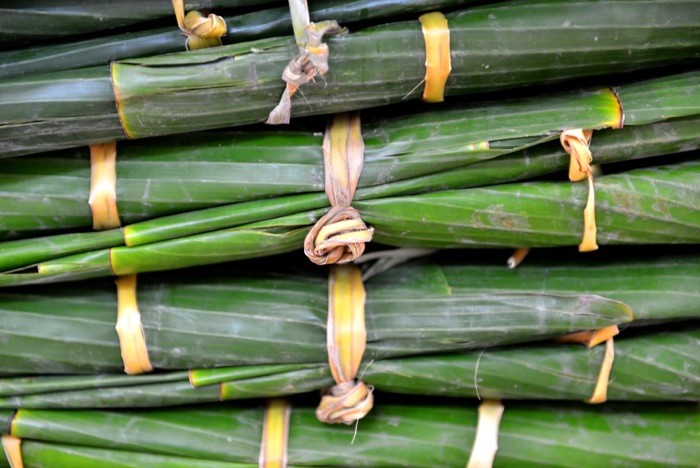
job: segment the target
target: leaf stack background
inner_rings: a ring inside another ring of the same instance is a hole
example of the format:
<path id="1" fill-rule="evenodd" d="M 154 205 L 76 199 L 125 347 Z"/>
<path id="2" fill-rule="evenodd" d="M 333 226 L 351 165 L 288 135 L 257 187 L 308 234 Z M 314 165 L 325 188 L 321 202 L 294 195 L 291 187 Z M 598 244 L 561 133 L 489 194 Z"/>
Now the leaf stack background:
<path id="1" fill-rule="evenodd" d="M 0 311 L 0 428 L 7 457 L 0 466 L 273 466 L 259 459 L 266 398 L 287 397 L 291 403 L 287 466 L 466 466 L 476 437 L 479 400 L 501 400 L 504 406 L 494 466 L 696 465 L 700 457 L 700 329 L 700 202 L 698 149 L 700 139 L 700 4 L 684 0 L 496 1 L 311 1 L 312 21 L 336 20 L 350 31 L 322 38 L 329 46 L 329 71 L 302 85 L 292 98 L 292 120 L 289 126 L 263 126 L 285 87 L 280 74 L 299 49 L 287 3 L 220 0 L 186 3 L 185 9 L 219 13 L 227 23 L 221 46 L 187 52 L 170 1 L 72 2 L 40 0 L 0 4 Z M 375 232 L 361 266 L 365 274 L 367 344 L 358 378 L 374 388 L 374 408 L 355 426 L 321 424 L 314 413 L 319 391 L 333 385 L 326 348 L 329 268 L 313 265 L 300 254 L 307 232 L 330 208 L 324 180 L 323 132 L 333 113 L 361 110 L 364 166 L 352 205 Z M 115 326 L 118 299 L 113 277 L 138 273 L 137 300 L 153 372 L 126 376 Z M 564 130 L 592 129 L 592 163 L 601 167 L 594 180 L 598 252 L 579 253 L 588 185 L 567 180 L 569 158 L 558 139 Z M 419 14 L 443 10 L 449 25 L 451 68 L 443 103 L 421 103 L 426 55 Z M 116 195 L 120 228 L 92 230 L 90 148 L 117 140 Z M 567 334 L 618 327 L 605 404 L 588 405 L 609 347 L 558 342 Z M 521 265 L 509 270 L 505 261 L 515 248 L 533 248 Z"/>

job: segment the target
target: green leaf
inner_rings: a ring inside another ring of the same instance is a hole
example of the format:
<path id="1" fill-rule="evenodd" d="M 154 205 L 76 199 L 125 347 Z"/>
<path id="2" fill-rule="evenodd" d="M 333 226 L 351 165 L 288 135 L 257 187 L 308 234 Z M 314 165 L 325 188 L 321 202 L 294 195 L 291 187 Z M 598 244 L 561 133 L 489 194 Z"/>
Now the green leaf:
<path id="1" fill-rule="evenodd" d="M 173 18 L 170 27 L 140 31 L 132 30 L 126 33 L 32 47 L 0 52 L 0 79 L 6 79 L 11 77 L 108 64 L 116 60 L 184 51 L 184 39 Z M 380 19 L 385 20 L 395 16 L 476 3 L 472 0 L 406 0 L 399 3 L 392 0 L 324 0 L 312 2 L 309 8 L 312 21 L 332 19 L 355 30 L 359 23 Z M 221 38 L 225 44 L 233 44 L 268 37 L 293 33 L 288 6 L 243 13 L 238 12 L 233 16 L 222 15 L 228 27 L 226 35 Z M 144 1 L 132 2 L 120 2 L 119 7 L 126 7 L 131 15 L 138 16 L 156 13 L 165 17 L 172 16 L 172 10 L 159 2 L 144 8 Z M 54 31 L 54 37 L 66 33 L 65 25 L 57 12 L 44 12 L 40 28 L 32 32 L 43 34 Z M 12 28 L 22 28 L 26 33 L 26 22 L 33 21 L 32 26 L 37 26 L 36 18 L 30 19 L 31 14 L 26 7 L 6 14 L 13 20 Z M 104 11 L 100 13 L 100 22 L 92 21 L 83 26 L 95 27 L 98 23 L 102 28 L 108 20 Z M 209 2 L 207 6 L 216 7 L 215 13 L 224 13 L 217 8 L 231 6 L 229 2 Z M 82 8 L 98 10 L 106 6 L 93 2 Z M 2 21 L 3 17 L 0 21 L 0 29 L 7 31 Z M 198 7 L 188 2 L 188 9 Z M 260 2 L 246 2 L 260 7 Z M 50 29 L 48 17 L 52 16 Z M 4 37 L 0 34 L 0 43 Z"/>
<path id="2" fill-rule="evenodd" d="M 326 332 L 327 290 L 326 279 L 315 275 L 294 273 L 262 274 L 245 271 L 238 274 L 156 277 L 139 277 L 138 302 L 151 364 L 157 369 L 185 369 L 241 365 L 319 363 L 326 362 L 325 336 Z M 406 276 L 393 281 L 382 280 L 374 287 L 368 282 L 366 311 L 368 359 L 488 346 L 541 339 L 581 330 L 595 329 L 631 321 L 631 311 L 625 303 L 590 294 L 561 294 L 536 290 L 484 294 L 478 291 L 451 288 L 439 266 L 427 264 L 420 267 L 405 268 Z M 123 368 L 115 330 L 116 288 L 108 282 L 95 282 L 86 287 L 81 284 L 35 288 L 31 292 L 6 290 L 0 295 L 0 338 L 4 343 L 0 372 L 12 374 L 118 372 Z"/>
<path id="3" fill-rule="evenodd" d="M 24 42 L 55 39 L 59 37 L 102 31 L 136 24 L 164 17 L 174 17 L 171 4 L 157 0 L 123 0 L 117 3 L 106 0 L 93 0 L 87 4 L 75 3 L 57 3 L 50 0 L 35 0 L 28 2 L 21 0 L 5 0 L 0 9 L 0 43 Z M 221 0 L 187 1 L 188 8 L 223 7 L 236 7 L 258 4 L 253 0 Z"/>
<path id="4" fill-rule="evenodd" d="M 585 184 L 538 182 L 534 183 L 514 184 L 356 202 L 353 206 L 361 212 L 366 223 L 375 227 L 374 241 L 396 246 L 436 248 L 515 247 L 521 246 L 542 247 L 578 245 L 583 231 L 583 211 L 587 188 Z M 597 236 L 599 244 L 700 243 L 700 215 L 696 208 L 700 202 L 700 193 L 695 182 L 700 172 L 700 164 L 692 161 L 683 164 L 631 171 L 597 178 L 595 183 Z"/>
<path id="5" fill-rule="evenodd" d="M 114 114 L 114 95 L 105 67 L 61 72 L 0 83 L 0 113 L 0 155 L 5 157 L 124 138 L 162 135 L 261 122 L 276 104 L 284 87 L 279 74 L 298 50 L 292 37 L 267 39 L 200 51 L 116 62 L 111 69 L 119 115 Z M 596 2 L 542 1 L 536 3 L 519 1 L 489 5 L 448 14 L 452 53 L 452 73 L 447 85 L 447 95 L 474 93 L 686 63 L 698 54 L 700 46 L 692 13 L 698 6 L 690 0 L 676 0 L 667 2 L 602 0 Z M 418 99 L 425 71 L 424 42 L 418 20 L 377 26 L 345 36 L 329 38 L 330 71 L 314 83 L 307 83 L 294 98 L 294 116 L 329 113 L 395 103 L 407 98 Z"/>
<path id="6" fill-rule="evenodd" d="M 700 453 L 695 441 L 700 423 L 695 406 L 603 406 L 525 405 L 506 402 L 499 432 L 499 449 L 494 463 L 569 466 L 614 464 L 692 466 Z M 76 455 L 85 447 L 176 457 L 225 462 L 254 463 L 258 458 L 262 425 L 262 409 L 221 405 L 201 408 L 180 408 L 175 410 L 115 412 L 19 410 L 12 433 L 23 438 L 65 446 L 69 444 L 79 446 Z M 288 461 L 291 466 L 463 466 L 467 461 L 476 430 L 477 416 L 475 408 L 463 405 L 419 403 L 412 405 L 382 404 L 360 422 L 357 437 L 352 426 L 324 425 L 316 420 L 312 407 L 293 407 L 290 423 Z M 71 466 L 70 452 L 66 451 L 66 462 Z"/>
<path id="7" fill-rule="evenodd" d="M 567 400 L 582 401 L 591 397 L 601 368 L 605 345 L 589 349 L 577 344 L 536 343 L 464 352 L 367 361 L 362 367 L 362 380 L 380 391 L 414 395 L 527 400 Z M 244 367 L 192 370 L 187 377 L 180 372 L 140 376 L 109 376 L 116 386 L 100 386 L 107 376 L 45 376 L 33 378 L 35 390 L 26 378 L 0 378 L 0 389 L 6 396 L 0 399 L 0 408 L 12 409 L 156 407 L 297 394 L 325 388 L 333 383 L 327 363 L 322 364 L 275 366 L 279 372 L 269 373 L 274 366 L 254 365 Z M 615 339 L 615 359 L 608 387 L 608 400 L 616 401 L 696 401 L 700 394 L 699 361 L 694 351 L 700 342 L 698 327 L 692 326 L 687 330 L 676 329 L 669 331 L 654 329 L 635 334 L 625 333 Z M 13 396 L 10 392 L 18 387 L 22 390 Z"/>

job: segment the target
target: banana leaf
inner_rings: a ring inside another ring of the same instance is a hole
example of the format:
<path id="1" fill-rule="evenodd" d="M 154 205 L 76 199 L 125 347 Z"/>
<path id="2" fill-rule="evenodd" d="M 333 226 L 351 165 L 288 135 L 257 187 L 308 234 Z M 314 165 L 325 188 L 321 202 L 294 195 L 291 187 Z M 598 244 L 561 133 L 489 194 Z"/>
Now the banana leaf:
<path id="1" fill-rule="evenodd" d="M 113 412 L 20 410 L 13 419 L 11 432 L 22 439 L 22 453 L 30 466 L 82 466 L 74 464 L 94 455 L 88 448 L 98 449 L 108 463 L 112 452 L 139 453 L 191 459 L 253 464 L 258 460 L 263 416 L 263 407 L 241 407 L 220 404 L 216 406 L 181 408 L 174 410 Z M 536 405 L 506 402 L 498 434 L 498 450 L 494 466 L 520 466 L 525 463 L 540 466 L 664 465 L 669 466 L 694 466 L 700 454 L 697 439 L 700 423 L 696 406 L 685 405 L 623 406 L 608 405 L 601 407 L 556 404 Z M 340 425 L 327 426 L 317 421 L 312 406 L 294 406 L 291 413 L 288 447 L 288 466 L 465 466 L 476 434 L 477 412 L 474 407 L 456 402 L 440 402 L 433 404 L 418 402 L 414 404 L 398 403 L 381 405 L 361 422 L 353 442 L 354 428 Z M 115 460 L 124 459 L 117 453 Z"/>
<path id="2" fill-rule="evenodd" d="M 456 353 L 366 361 L 363 367 L 362 380 L 379 391 L 415 395 L 502 399 L 563 400 L 582 401 L 591 397 L 596 384 L 606 346 L 587 349 L 581 345 L 537 343 Z M 326 363 L 299 365 L 263 365 L 170 372 L 137 376 L 115 375 L 8 377 L 0 379 L 0 409 L 62 409 L 159 407 L 298 394 L 327 387 L 334 384 Z M 700 362 L 695 351 L 700 343 L 700 332 L 696 323 L 669 330 L 643 329 L 643 333 L 626 331 L 615 339 L 615 359 L 608 386 L 608 401 L 697 401 L 700 397 Z"/>
<path id="3" fill-rule="evenodd" d="M 184 46 L 183 35 L 174 23 L 170 27 L 137 31 L 68 42 L 0 52 L 0 79 L 37 73 L 43 73 L 108 64 L 112 61 L 182 51 Z M 310 2 L 309 10 L 311 21 L 335 20 L 343 25 L 352 27 L 368 21 L 384 21 L 398 15 L 404 16 L 427 11 L 476 3 L 475 0 L 406 0 L 399 2 L 392 0 L 327 0 Z M 288 6 L 283 6 L 233 15 L 223 15 L 228 31 L 222 38 L 224 44 L 231 44 L 269 37 L 292 34 L 292 24 Z M 140 3 L 130 11 L 136 13 L 142 11 Z"/>
<path id="4" fill-rule="evenodd" d="M 325 195 L 303 194 L 299 196 L 237 204 L 146 221 L 112 232 L 126 240 L 127 245 L 77 254 L 40 262 L 36 267 L 0 274 L 0 285 L 6 286 L 63 281 L 175 269 L 266 256 L 299 249 L 309 228 L 326 210 L 321 209 L 240 225 L 241 220 L 250 222 L 284 210 L 311 209 L 324 203 Z M 375 228 L 374 240 L 394 246 L 431 248 L 546 247 L 577 245 L 583 228 L 581 213 L 586 199 L 584 186 L 567 182 L 531 182 L 358 201 L 354 203 L 366 222 Z M 608 175 L 596 179 L 596 212 L 599 243 L 605 245 L 664 243 L 671 244 L 694 244 L 700 242 L 700 216 L 696 208 L 700 200 L 700 193 L 695 182 L 700 172 L 700 162 L 693 159 L 673 165 L 661 166 Z M 38 261 L 47 251 L 51 255 L 64 254 L 61 236 L 0 243 L 0 263 L 19 268 L 18 258 Z M 80 235 L 68 235 L 69 244 L 79 250 L 78 236 L 95 239 L 91 232 Z"/>
<path id="5" fill-rule="evenodd" d="M 364 379 L 380 389 L 392 392 L 414 394 L 432 394 L 445 396 L 505 399 L 565 399 L 584 400 L 592 395 L 605 350 L 600 346 L 587 350 L 582 347 L 558 345 L 535 345 L 488 349 L 481 353 L 467 353 L 375 361 L 366 371 Z M 696 324 L 671 332 L 658 332 L 652 328 L 639 336 L 625 337 L 625 330 L 615 341 L 615 358 L 608 386 L 608 401 L 672 401 L 677 400 L 700 401 L 700 359 L 695 351 L 700 344 L 700 331 Z M 235 395 L 235 382 L 229 393 Z"/>
<path id="6" fill-rule="evenodd" d="M 254 468 L 259 465 L 252 463 L 237 463 L 225 462 L 133 452 L 120 450 L 106 450 L 80 446 L 66 445 L 28 441 L 22 445 L 23 466 L 32 467 L 53 467 L 90 468 L 96 466 L 107 468 L 140 468 L 144 467 L 175 468 L 188 468 L 193 466 L 205 468 Z M 11 466 L 4 460 L 0 460 L 0 467 Z"/>
<path id="7" fill-rule="evenodd" d="M 391 245 L 434 248 L 517 246 L 546 247 L 577 244 L 583 229 L 582 213 L 586 188 L 580 184 L 542 183 L 511 184 L 467 190 L 438 192 L 425 195 L 380 199 L 353 204 L 375 228 L 374 240 Z M 700 193 L 695 183 L 700 172 L 700 163 L 691 161 L 682 164 L 644 169 L 599 178 L 596 182 L 596 221 L 598 229 L 598 240 L 601 244 L 700 243 L 700 213 L 697 209 L 700 199 Z"/>
<path id="8" fill-rule="evenodd" d="M 321 136 L 311 130 L 274 132 L 232 132 L 129 142 L 119 145 L 117 163 L 117 203 L 121 221 L 128 224 L 163 215 L 267 197 L 323 191 Z M 524 99 L 451 106 L 434 111 L 400 116 L 392 114 L 368 118 L 363 126 L 365 141 L 365 163 L 359 187 L 375 187 L 384 195 L 389 188 L 377 186 L 445 171 L 495 158 L 554 139 L 560 131 L 571 128 L 597 128 L 617 125 L 621 120 L 618 100 L 610 90 L 598 89 Z M 89 152 L 73 150 L 55 154 L 11 159 L 0 164 L 0 209 L 5 237 L 34 235 L 38 232 L 91 226 L 92 215 L 88 205 L 90 183 Z M 617 93 L 624 92 L 627 121 L 643 123 L 617 132 L 597 132 L 592 144 L 596 163 L 604 163 L 697 148 L 700 141 L 697 120 L 700 116 L 700 100 L 678 99 L 678 95 L 700 93 L 700 73 L 696 72 L 642 82 L 618 88 Z M 414 181 L 415 190 L 427 191 L 430 186 L 459 188 L 490 183 L 485 174 L 453 173 L 450 178 L 462 182 L 455 186 L 441 181 L 446 175 L 436 174 L 433 181 L 422 179 Z M 508 160 L 511 177 L 501 176 L 499 183 L 533 173 L 529 155 L 516 162 Z M 550 147 L 562 164 L 549 169 L 558 170 L 568 158 L 560 147 L 555 144 Z M 645 101 L 654 102 L 657 114 L 634 111 L 645 106 Z M 669 120 L 669 126 L 661 126 L 660 122 Z"/>
<path id="9" fill-rule="evenodd" d="M 90 468 L 97 466 L 108 468 L 141 468 L 145 467 L 172 468 L 188 468 L 193 466 L 205 468 L 256 468 L 259 464 L 249 463 L 242 463 L 222 462 L 207 460 L 135 452 L 120 450 L 109 450 L 79 446 L 29 441 L 22 444 L 23 466 L 32 467 L 53 467 Z M 11 466 L 4 460 L 0 460 L 0 467 Z"/>
<path id="10" fill-rule="evenodd" d="M 121 162 L 119 191 L 122 220 L 173 209 L 172 199 L 179 199 L 178 209 L 187 206 L 201 194 L 200 204 L 247 196 L 252 192 L 257 194 L 287 191 L 292 182 L 313 191 L 319 184 L 312 175 L 320 162 L 307 166 L 289 154 L 283 154 L 283 160 L 264 157 L 276 165 L 259 171 L 274 171 L 274 179 L 261 183 L 259 191 L 251 179 L 261 172 L 253 170 L 259 164 L 253 160 L 240 163 L 220 163 L 211 174 L 217 177 L 222 173 L 226 182 L 219 184 L 209 178 L 203 183 L 198 179 L 202 171 L 184 161 L 176 164 L 188 168 L 177 173 L 177 179 L 163 176 L 175 161 L 148 160 L 148 164 L 134 166 Z M 70 161 L 53 159 L 49 164 L 62 174 L 53 178 L 32 156 L 5 161 L 0 169 L 6 176 L 0 183 L 8 197 L 0 199 L 3 216 L 2 220 L 8 236 L 28 233 L 22 227 L 34 229 L 45 228 L 60 218 L 62 227 L 69 223 L 88 224 L 91 218 L 85 203 L 89 184 L 87 167 L 81 162 L 75 167 Z M 480 186 L 524 179 L 567 170 L 568 164 L 557 141 L 520 152 L 425 176 L 364 188 L 357 195 L 358 199 L 405 195 L 456 188 Z M 695 117 L 648 125 L 627 128 L 622 131 L 607 130 L 597 133 L 592 144 L 596 162 L 603 164 L 683 151 L 697 148 L 700 142 L 697 136 L 699 120 Z M 61 235 L 0 244 L 0 269 L 8 270 L 67 255 L 103 248 L 124 245 L 125 240 L 135 245 L 164 239 L 140 235 L 138 226 L 130 226 L 127 240 L 121 230 Z M 328 203 L 323 195 L 291 198 L 278 197 L 273 205 L 267 202 L 247 204 L 207 211 L 211 216 L 225 212 L 238 214 L 225 216 L 230 227 L 300 210 L 320 208 Z M 26 183 L 19 183 L 15 191 L 10 191 L 17 181 L 31 180 L 34 187 L 41 187 L 41 194 L 26 191 Z M 247 178 L 233 191 L 234 181 L 242 173 Z M 38 169 L 46 173 L 39 182 L 33 173 Z M 360 180 L 361 185 L 366 185 L 370 168 Z M 140 179 L 151 171 L 159 177 Z M 158 189 L 144 192 L 144 188 L 157 184 Z M 368 162 L 369 167 L 379 163 L 379 158 Z M 213 148 L 209 148 L 207 160 L 212 160 Z M 191 226 L 193 214 L 184 217 Z M 308 180 L 298 176 L 308 170 Z M 147 195 L 150 202 L 138 204 Z M 307 155 L 315 161 L 320 155 Z M 258 154 L 262 156 L 263 148 L 257 147 Z M 170 218 L 171 224 L 180 218 Z M 214 224 L 214 230 L 222 224 Z M 126 206 L 134 211 L 124 210 Z"/>
<path id="11" fill-rule="evenodd" d="M 117 195 L 121 218 L 127 223 L 161 215 L 268 197 L 307 192 L 324 192 L 322 136 L 313 130 L 299 131 L 232 132 L 129 142 L 119 145 L 117 161 Z M 570 128 L 599 128 L 618 124 L 621 119 L 618 101 L 611 90 L 598 89 L 557 95 L 449 108 L 405 116 L 371 118 L 362 126 L 366 141 L 365 162 L 360 186 L 375 186 L 465 165 L 492 158 L 555 138 L 560 131 Z M 4 229 L 11 232 L 91 226 L 91 213 L 87 203 L 90 186 L 90 152 L 73 150 L 51 155 L 8 159 L 0 167 L 3 179 L 0 189 L 5 197 L 0 200 Z M 700 88 L 699 73 L 680 78 L 680 90 Z M 678 107 L 671 115 L 692 113 L 692 106 Z M 648 84 L 650 90 L 659 86 L 655 80 Z M 700 119 L 700 98 L 695 112 Z M 659 113 L 659 121 L 667 117 Z M 68 217 L 63 223 L 60 214 Z"/>
<path id="12" fill-rule="evenodd" d="M 22 79 L 11 79 L 0 84 L 0 155 L 7 157 L 112 140 L 181 133 L 262 121 L 276 104 L 284 88 L 279 74 L 298 50 L 293 38 L 273 38 L 236 45 L 113 63 L 111 73 L 103 67 L 53 73 Z M 696 64 L 700 55 L 700 34 L 696 26 L 699 6 L 694 2 L 677 0 L 664 2 L 607 0 L 578 2 L 543 0 L 539 2 L 504 2 L 449 14 L 452 73 L 447 85 L 447 95 L 473 93 L 679 64 Z M 418 97 L 425 70 L 424 40 L 418 20 L 378 26 L 344 36 L 327 39 L 331 52 L 330 71 L 315 83 L 308 83 L 293 98 L 295 116 L 335 112 L 372 107 Z"/>
<path id="13" fill-rule="evenodd" d="M 326 363 L 327 278 L 317 273 L 288 272 L 265 274 L 247 268 L 240 273 L 229 273 L 212 276 L 203 274 L 141 277 L 138 283 L 138 304 L 151 362 L 155 369 L 184 369 L 219 366 Z M 541 291 L 492 293 L 488 295 L 471 290 L 466 295 L 448 280 L 439 265 L 427 265 L 411 270 L 392 270 L 393 280 L 385 279 L 382 286 L 374 289 L 368 279 L 366 311 L 368 359 L 452 350 L 467 349 L 548 338 L 576 331 L 596 329 L 632 321 L 632 310 L 625 303 L 594 294 L 561 294 Z M 119 372 L 123 365 L 115 327 L 116 289 L 110 282 L 92 282 L 32 289 L 4 290 L 0 296 L 0 342 L 0 374 L 15 374 Z M 695 313 L 686 309 L 681 315 Z"/>
<path id="14" fill-rule="evenodd" d="M 4 0 L 0 8 L 0 44 L 22 43 L 46 40 L 108 30 L 137 24 L 165 17 L 175 18 L 171 2 L 159 0 L 121 0 L 117 2 L 109 0 L 93 0 L 86 2 L 72 0 L 59 2 L 51 0 Z M 253 0 L 187 0 L 188 9 L 215 8 L 229 8 L 270 3 Z"/>
<path id="15" fill-rule="evenodd" d="M 126 145 L 126 161 L 120 156 L 118 189 L 119 205 L 127 220 L 163 212 L 275 193 L 285 193 L 293 185 L 302 190 L 319 190 L 321 177 L 318 173 L 320 155 L 318 145 L 300 142 L 286 131 L 283 143 L 273 137 L 232 137 L 245 155 L 234 153 L 244 161 L 240 164 L 228 163 L 229 149 L 219 150 L 215 142 L 196 152 L 179 139 L 167 147 L 166 154 L 155 157 L 153 145 L 136 143 Z M 435 154 L 425 154 L 425 143 L 406 142 L 399 131 L 407 130 L 400 119 L 392 119 L 397 131 L 391 133 L 391 140 L 404 142 L 395 159 L 387 158 L 386 136 L 377 128 L 368 135 L 367 167 L 360 181 L 362 186 L 371 184 L 356 195 L 357 200 L 491 184 L 540 175 L 565 168 L 565 158 L 558 143 L 521 155 L 478 162 L 463 168 L 397 182 L 396 179 L 435 170 L 438 161 Z M 5 162 L 3 192 L 8 196 L 0 200 L 7 237 L 28 229 L 43 229 L 74 224 L 90 224 L 90 214 L 85 201 L 89 184 L 87 162 L 52 158 L 50 162 L 29 158 Z M 655 125 L 648 128 L 628 127 L 619 133 L 599 132 L 593 142 L 597 162 L 603 163 L 691 149 L 697 146 L 696 121 L 686 119 L 669 121 L 670 125 Z M 119 232 L 88 235 L 71 235 L 4 244 L 0 258 L 0 269 L 8 270 L 67 255 L 105 247 L 142 244 L 173 237 L 148 237 L 148 227 L 131 226 L 126 238 Z M 690 73 L 623 87 L 618 93 L 623 93 L 627 120 L 647 124 L 655 120 L 692 114 L 699 105 L 678 96 L 675 90 L 692 94 L 698 83 L 697 73 Z M 217 221 L 206 227 L 192 220 L 199 215 L 185 215 L 185 224 L 190 234 L 262 220 L 304 210 L 320 208 L 328 204 L 324 195 L 313 195 L 299 198 L 278 198 L 273 204 L 265 201 L 203 212 L 204 217 Z M 465 149 L 462 136 L 457 134 L 457 141 L 446 139 L 440 167 L 446 167 L 495 156 L 534 143 L 530 140 L 491 140 L 488 150 L 482 149 L 485 138 L 492 138 L 500 132 L 480 125 L 492 111 L 484 110 L 484 118 L 469 121 L 476 131 Z M 427 124 L 426 132 L 451 134 L 449 130 Z M 258 155 L 273 163 L 266 171 L 259 162 L 252 166 Z M 210 161 L 224 159 L 213 172 L 208 169 Z M 295 158 L 285 153 L 280 160 L 280 150 L 287 152 L 294 148 Z M 521 134 L 530 134 L 530 124 L 525 123 Z M 155 222 L 179 223 L 179 217 Z M 223 175 L 224 183 L 205 174 Z M 130 164 L 129 154 L 133 149 L 136 161 Z M 652 95 L 656 107 L 652 107 L 646 97 Z M 264 179 L 258 184 L 253 182 L 261 173 Z M 299 143 L 300 147 L 289 147 L 292 141 Z M 538 141 L 549 138 L 541 133 Z M 302 146 L 305 155 L 296 154 Z M 185 144 L 184 153 L 176 148 Z M 180 200 L 175 208 L 171 199 Z M 28 182 L 35 188 L 27 192 Z M 308 157 L 313 167 L 305 166 Z M 600 122 L 608 114 L 600 113 Z M 412 117 L 404 119 L 416 125 Z M 233 198 L 232 193 L 245 194 Z M 527 101 L 520 103 L 527 109 Z"/>

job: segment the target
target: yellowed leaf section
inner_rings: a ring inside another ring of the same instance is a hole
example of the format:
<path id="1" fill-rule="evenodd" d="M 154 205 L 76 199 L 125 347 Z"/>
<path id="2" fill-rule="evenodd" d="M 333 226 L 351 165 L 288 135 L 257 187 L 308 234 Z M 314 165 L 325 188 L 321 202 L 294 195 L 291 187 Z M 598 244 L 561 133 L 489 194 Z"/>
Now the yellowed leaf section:
<path id="1" fill-rule="evenodd" d="M 126 374 L 140 374 L 154 370 L 149 359 L 145 336 L 137 303 L 136 294 L 136 275 L 121 276 L 115 281 L 117 288 L 118 310 L 116 329 L 119 338 L 121 354 Z"/>
<path id="2" fill-rule="evenodd" d="M 324 394 L 316 411 L 317 419 L 327 423 L 336 423 L 351 424 L 365 416 L 373 408 L 373 389 L 356 378 L 366 347 L 365 306 L 366 295 L 360 269 L 354 265 L 337 265 L 331 269 L 329 277 L 329 299 L 327 329 L 327 348 L 330 370 L 336 384 Z"/>
<path id="3" fill-rule="evenodd" d="M 116 142 L 111 142 L 90 146 L 91 169 L 91 182 L 89 198 L 88 202 L 91 208 L 93 219 L 93 229 L 100 230 L 116 228 L 121 225 L 117 207 L 116 184 Z"/>
<path id="4" fill-rule="evenodd" d="M 589 348 L 596 346 L 619 334 L 619 329 L 617 325 L 612 325 L 598 330 L 579 332 L 573 333 L 560 337 L 556 341 L 568 343 L 579 343 L 583 344 Z"/>
<path id="5" fill-rule="evenodd" d="M 560 140 L 563 147 L 570 156 L 569 177 L 572 182 L 579 181 L 584 179 L 588 179 L 588 193 L 587 202 L 583 212 L 584 228 L 582 239 L 579 245 L 579 252 L 586 252 L 594 251 L 598 249 L 597 240 L 597 229 L 595 215 L 595 196 L 593 180 L 593 172 L 591 167 L 592 155 L 589 147 L 592 134 L 592 130 L 575 129 L 563 131 L 560 136 Z"/>
<path id="6" fill-rule="evenodd" d="M 185 8 L 183 0 L 172 0 L 173 7 L 178 25 L 183 34 L 187 37 L 186 42 L 186 50 L 192 50 L 220 46 L 222 45 L 221 37 L 227 33 L 227 26 L 224 19 L 220 15 L 210 14 L 205 17 L 198 11 L 194 10 L 185 14 Z"/>
<path id="7" fill-rule="evenodd" d="M 596 384 L 592 396 L 585 402 L 592 404 L 599 404 L 607 401 L 607 391 L 611 372 L 614 360 L 614 341 L 612 337 L 606 341 L 606 345 L 603 360 Z"/>
<path id="8" fill-rule="evenodd" d="M 259 468 L 284 468 L 287 464 L 287 450 L 289 427 L 289 423 L 291 412 L 291 406 L 287 400 L 281 399 L 274 399 L 269 401 L 266 407 L 264 415 L 263 429 L 259 459 Z"/>
<path id="9" fill-rule="evenodd" d="M 359 268 L 352 265 L 332 267 L 329 283 L 329 310 L 327 340 L 327 347 L 331 372 L 335 380 L 340 383 L 353 380 L 357 373 L 365 351 L 366 341 L 365 315 L 364 310 L 366 295 Z"/>
<path id="10" fill-rule="evenodd" d="M 488 468 L 492 467 L 498 448 L 498 438 L 500 423 L 504 411 L 504 407 L 499 400 L 485 400 L 480 405 L 478 411 L 478 419 L 476 435 L 467 466 L 467 468 Z"/>
<path id="11" fill-rule="evenodd" d="M 421 23 L 424 37 L 426 52 L 426 60 L 425 64 L 426 70 L 423 100 L 431 103 L 444 101 L 444 93 L 445 85 L 451 71 L 450 40 L 450 33 L 446 17 L 441 12 L 432 12 L 420 16 L 419 20 Z"/>
<path id="12" fill-rule="evenodd" d="M 21 440 L 17 437 L 9 435 L 3 435 L 1 440 L 3 449 L 8 462 L 9 462 L 11 468 L 24 468 L 21 450 Z"/>

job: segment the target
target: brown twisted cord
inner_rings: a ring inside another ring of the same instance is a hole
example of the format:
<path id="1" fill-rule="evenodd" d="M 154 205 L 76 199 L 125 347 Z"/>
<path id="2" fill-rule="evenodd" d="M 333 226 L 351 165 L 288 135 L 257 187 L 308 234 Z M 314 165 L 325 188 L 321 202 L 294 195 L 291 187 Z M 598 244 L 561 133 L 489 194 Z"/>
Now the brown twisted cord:
<path id="1" fill-rule="evenodd" d="M 329 49 L 326 43 L 322 42 L 324 36 L 330 34 L 340 34 L 346 32 L 346 28 L 341 28 L 336 21 L 325 21 L 317 23 L 309 23 L 306 27 L 304 44 L 299 47 L 300 51 L 289 63 L 285 68 L 282 74 L 282 79 L 287 83 L 279 103 L 270 113 L 265 123 L 273 125 L 288 124 L 291 118 L 291 97 L 301 85 L 314 80 L 315 76 L 325 74 L 328 70 Z"/>
<path id="2" fill-rule="evenodd" d="M 365 243 L 371 241 L 373 234 L 373 228 L 367 227 L 361 218 L 359 212 L 350 206 L 362 171 L 364 154 L 364 144 L 362 140 L 359 112 L 350 114 L 339 114 L 333 117 L 325 133 L 323 147 L 326 193 L 333 208 L 317 221 L 306 237 L 304 244 L 304 252 L 311 261 L 319 265 L 350 262 L 361 256 L 365 249 Z"/>

